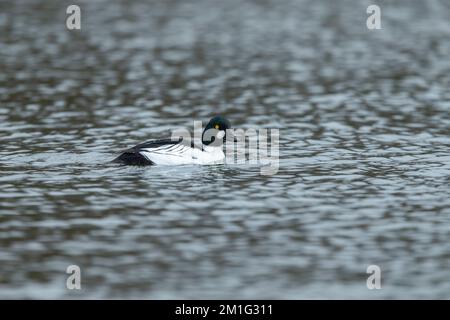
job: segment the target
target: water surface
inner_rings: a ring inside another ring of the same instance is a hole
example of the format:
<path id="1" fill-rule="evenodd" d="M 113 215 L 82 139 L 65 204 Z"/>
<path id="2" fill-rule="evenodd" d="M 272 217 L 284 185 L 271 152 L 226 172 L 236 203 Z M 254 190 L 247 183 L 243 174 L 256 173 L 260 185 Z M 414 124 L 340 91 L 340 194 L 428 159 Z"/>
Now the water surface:
<path id="1" fill-rule="evenodd" d="M 68 31 L 65 27 L 67 1 L 1 1 L 0 6 L 0 298 L 289 298 L 450 298 L 450 90 L 450 6 L 446 1 L 398 1 L 394 4 L 382 2 L 382 30 L 369 31 L 366 27 L 366 7 L 373 2 L 338 1 L 79 1 L 82 11 L 82 31 Z M 192 126 L 192 120 L 205 121 L 217 113 L 227 116 L 237 128 L 280 128 L 280 169 L 276 175 L 262 176 L 258 166 L 238 165 L 159 167 L 123 167 L 108 163 L 120 150 L 151 138 L 167 137 L 172 129 Z M 82 291 L 67 291 L 65 269 L 74 263 L 82 269 Z M 377 264 L 382 269 L 382 290 L 366 289 L 366 267 Z"/>

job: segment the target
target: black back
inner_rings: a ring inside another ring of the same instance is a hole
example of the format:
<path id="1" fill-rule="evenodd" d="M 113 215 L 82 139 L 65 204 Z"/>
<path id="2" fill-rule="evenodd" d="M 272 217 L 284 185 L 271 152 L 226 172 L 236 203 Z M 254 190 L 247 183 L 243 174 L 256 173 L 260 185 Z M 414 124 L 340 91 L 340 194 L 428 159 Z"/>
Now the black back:
<path id="1" fill-rule="evenodd" d="M 166 139 L 154 140 L 145 142 L 137 145 L 129 149 L 124 150 L 121 155 L 120 155 L 111 162 L 126 164 L 124 165 L 136 165 L 140 166 L 145 165 L 153 165 L 154 163 L 143 156 L 140 152 L 143 149 L 151 149 L 178 144 L 182 142 L 184 138 L 179 138 L 178 140 Z M 191 147 L 194 147 L 194 143 L 191 141 Z"/>

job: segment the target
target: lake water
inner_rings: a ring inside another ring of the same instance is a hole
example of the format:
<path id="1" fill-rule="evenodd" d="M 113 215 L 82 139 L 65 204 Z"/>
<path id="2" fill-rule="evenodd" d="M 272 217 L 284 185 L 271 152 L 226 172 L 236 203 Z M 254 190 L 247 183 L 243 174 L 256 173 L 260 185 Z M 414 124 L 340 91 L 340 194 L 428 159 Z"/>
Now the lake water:
<path id="1" fill-rule="evenodd" d="M 450 298 L 450 3 L 446 1 L 381 1 L 382 30 L 367 30 L 367 6 L 378 1 L 316 1 L 310 0 L 250 1 L 77 1 L 81 8 L 81 30 L 67 30 L 65 25 L 67 1 L 39 1 L 3 0 L 0 5 L 0 298 L 143 298 L 147 299 L 176 298 Z M 280 130 L 279 172 L 265 177 L 255 165 L 125 167 L 108 163 L 120 150 L 153 138 L 169 137 L 172 129 L 192 126 L 192 121 L 206 121 L 215 114 L 225 115 L 236 128 L 276 128 Z M 70 264 L 81 267 L 82 290 L 66 289 L 66 269 Z M 368 265 L 377 265 L 381 268 L 382 290 L 369 290 L 366 285 Z"/>

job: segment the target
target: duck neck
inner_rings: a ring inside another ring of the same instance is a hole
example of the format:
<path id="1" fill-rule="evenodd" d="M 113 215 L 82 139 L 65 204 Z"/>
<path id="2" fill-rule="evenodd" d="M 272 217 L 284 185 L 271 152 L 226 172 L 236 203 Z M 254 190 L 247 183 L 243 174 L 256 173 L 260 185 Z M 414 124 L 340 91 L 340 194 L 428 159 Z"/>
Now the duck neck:
<path id="1" fill-rule="evenodd" d="M 210 145 L 203 145 L 204 152 L 205 151 L 211 153 L 213 153 L 224 154 L 223 150 L 223 146 L 222 145 L 218 146 Z"/>

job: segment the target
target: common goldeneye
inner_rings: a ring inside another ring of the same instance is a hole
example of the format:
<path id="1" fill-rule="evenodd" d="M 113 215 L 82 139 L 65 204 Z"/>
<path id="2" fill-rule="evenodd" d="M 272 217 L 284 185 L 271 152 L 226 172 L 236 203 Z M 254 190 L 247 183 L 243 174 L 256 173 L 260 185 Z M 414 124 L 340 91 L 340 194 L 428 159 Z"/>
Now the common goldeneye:
<path id="1" fill-rule="evenodd" d="M 175 140 L 171 139 L 153 140 L 135 146 L 122 152 L 113 162 L 129 165 L 170 165 L 193 164 L 211 164 L 222 163 L 225 158 L 223 150 L 223 144 L 226 140 L 226 130 L 231 128 L 230 122 L 222 116 L 215 116 L 209 121 L 202 134 L 202 146 L 197 146 L 192 142 L 183 141 L 182 137 Z"/>

